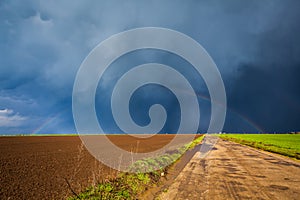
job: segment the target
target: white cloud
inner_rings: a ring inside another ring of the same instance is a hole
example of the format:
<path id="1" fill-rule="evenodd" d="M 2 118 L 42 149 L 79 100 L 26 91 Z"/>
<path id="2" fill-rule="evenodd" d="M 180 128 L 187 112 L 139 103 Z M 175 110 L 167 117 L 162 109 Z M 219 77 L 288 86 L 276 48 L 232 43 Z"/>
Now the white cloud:
<path id="1" fill-rule="evenodd" d="M 0 117 L 1 115 L 12 114 L 13 112 L 13 111 L 8 109 L 3 109 L 5 110 L 0 110 Z"/>
<path id="2" fill-rule="evenodd" d="M 2 109 L 4 110 L 0 110 L 0 127 L 17 127 L 23 124 L 24 122 L 27 118 L 23 116 L 19 115 L 19 113 L 14 113 L 14 111 L 10 109 Z"/>

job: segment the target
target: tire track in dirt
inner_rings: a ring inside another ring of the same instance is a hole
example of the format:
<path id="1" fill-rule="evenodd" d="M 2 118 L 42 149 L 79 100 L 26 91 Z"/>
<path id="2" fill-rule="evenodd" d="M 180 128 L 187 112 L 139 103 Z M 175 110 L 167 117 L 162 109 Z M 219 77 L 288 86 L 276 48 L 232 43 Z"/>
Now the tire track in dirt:
<path id="1" fill-rule="evenodd" d="M 222 181 L 225 185 L 225 188 L 228 192 L 230 199 L 250 199 L 253 197 L 243 193 L 247 192 L 251 194 L 259 193 L 259 197 L 256 198 L 265 199 L 275 199 L 277 198 L 265 192 L 265 191 L 261 190 L 262 186 L 253 176 L 249 176 L 251 173 L 247 168 L 241 161 L 243 159 L 231 159 L 234 158 L 239 158 L 240 149 L 240 145 L 236 144 L 231 144 L 229 149 L 225 147 L 229 146 L 225 141 L 226 144 L 220 143 L 219 150 L 223 150 L 222 151 L 221 157 L 227 157 L 231 158 L 227 164 L 225 164 L 226 168 L 227 168 L 228 172 L 224 173 L 225 176 L 221 176 Z M 221 167 L 223 166 L 218 166 Z"/>
<path id="2" fill-rule="evenodd" d="M 227 141 L 219 140 L 208 156 L 201 159 L 199 152 L 195 154 L 188 165 L 186 166 L 166 192 L 161 193 L 157 198 L 164 199 L 233 199 L 237 200 L 242 199 L 281 199 L 299 199 L 300 193 L 300 162 L 287 158 L 231 142 Z"/>

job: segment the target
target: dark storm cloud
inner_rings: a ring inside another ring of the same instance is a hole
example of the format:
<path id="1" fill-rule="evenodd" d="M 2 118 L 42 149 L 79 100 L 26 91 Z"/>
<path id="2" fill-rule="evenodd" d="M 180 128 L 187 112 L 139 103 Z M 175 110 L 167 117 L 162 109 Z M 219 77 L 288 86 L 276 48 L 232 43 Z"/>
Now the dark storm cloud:
<path id="1" fill-rule="evenodd" d="M 300 7 L 300 2 L 292 1 L 284 1 L 279 2 L 273 2 L 258 19 L 257 24 L 261 23 L 264 25 L 259 30 L 254 32 L 254 37 L 249 41 L 255 43 L 255 47 L 252 54 L 244 55 L 240 55 L 245 58 L 236 63 L 236 72 L 233 77 L 233 84 L 228 87 L 227 91 L 229 107 L 232 107 L 240 113 L 253 121 L 258 127 L 267 132 L 279 132 L 296 131 L 300 129 L 299 122 L 300 105 L 299 101 L 300 95 L 300 80 L 297 78 L 300 73 L 300 50 L 299 46 L 300 42 L 300 26 L 299 28 L 300 14 L 298 11 Z M 232 130 L 229 121 L 224 129 Z M 248 48 L 245 44 L 243 48 Z"/>
<path id="2" fill-rule="evenodd" d="M 42 132 L 71 132 L 75 130 L 72 120 L 71 103 L 72 88 L 74 79 L 81 62 L 92 48 L 111 35 L 131 28 L 147 26 L 156 26 L 174 29 L 182 32 L 192 37 L 205 47 L 216 63 L 223 77 L 227 93 L 229 110 L 224 130 L 228 132 L 235 131 L 286 131 L 299 130 L 300 113 L 299 96 L 300 83 L 298 78 L 299 72 L 300 55 L 299 40 L 300 2 L 296 0 L 257 0 L 247 1 L 231 0 L 227 1 L 217 0 L 209 1 L 150 1 L 146 2 L 138 1 L 50 1 L 46 2 L 38 1 L 29 1 L 25 4 L 21 1 L 0 1 L 0 110 L 12 110 L 20 116 L 23 120 L 19 127 L 0 127 L 0 133 L 33 132 L 39 128 Z"/>

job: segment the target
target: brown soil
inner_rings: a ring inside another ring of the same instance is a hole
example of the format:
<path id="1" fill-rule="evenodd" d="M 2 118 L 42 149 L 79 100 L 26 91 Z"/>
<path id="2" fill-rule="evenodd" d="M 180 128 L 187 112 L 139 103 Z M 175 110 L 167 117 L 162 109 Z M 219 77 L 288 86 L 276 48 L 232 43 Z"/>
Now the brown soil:
<path id="1" fill-rule="evenodd" d="M 113 143 L 122 149 L 129 151 L 133 151 L 137 153 L 145 153 L 154 151 L 163 147 L 169 143 L 176 136 L 171 134 L 167 135 L 165 135 L 157 134 L 153 136 L 149 136 L 148 138 L 139 138 L 131 136 L 132 135 L 121 136 L 122 138 L 126 137 L 126 141 L 124 143 L 123 139 L 120 139 L 120 137 L 112 135 L 108 135 L 108 139 Z"/>
<path id="2" fill-rule="evenodd" d="M 201 153 L 197 152 L 169 187 L 164 189 L 159 195 L 159 199 L 193 199 L 197 200 L 204 199 L 257 199 L 286 200 L 299 199 L 300 195 L 300 162 L 285 157 L 270 153 L 265 152 L 228 141 L 219 140 L 215 146 L 207 156 L 201 159 Z"/>
<path id="3" fill-rule="evenodd" d="M 80 138 L 76 136 L 33 136 L 35 137 L 27 136 L 23 137 L 0 137 L 0 184 L 0 199 L 64 199 L 69 196 L 74 194 L 72 192 L 78 193 L 87 187 L 97 183 L 105 178 L 114 177 L 117 172 L 101 163 L 91 156 L 82 144 Z M 140 152 L 146 152 L 160 148 L 171 141 L 173 137 L 172 135 L 160 135 L 146 139 L 139 139 L 129 136 L 109 136 L 111 141 L 120 147 L 128 151 L 132 151 L 132 147 Z"/>

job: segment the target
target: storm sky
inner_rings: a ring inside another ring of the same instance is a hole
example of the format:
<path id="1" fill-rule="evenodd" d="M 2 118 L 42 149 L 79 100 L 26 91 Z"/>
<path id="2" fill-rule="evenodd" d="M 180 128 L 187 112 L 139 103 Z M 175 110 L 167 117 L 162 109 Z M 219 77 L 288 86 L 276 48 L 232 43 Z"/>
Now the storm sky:
<path id="1" fill-rule="evenodd" d="M 300 44 L 300 0 L 255 0 L 247 1 L 233 0 L 161 1 L 70 1 L 31 1 L 1 0 L 0 5 L 0 134 L 39 133 L 76 133 L 72 115 L 72 90 L 77 71 L 84 59 L 93 48 L 111 35 L 134 28 L 143 27 L 163 27 L 179 31 L 191 37 L 201 44 L 215 61 L 223 79 L 227 96 L 227 114 L 223 132 L 287 132 L 300 130 Z M 179 63 L 185 64 L 175 56 L 161 51 L 148 51 L 131 53 L 127 58 L 120 58 L 107 73 L 107 77 L 100 80 L 96 98 L 96 108 L 107 116 L 103 122 L 107 132 L 119 132 L 109 113 L 109 102 L 103 94 L 111 90 L 111 86 L 101 84 L 118 77 L 118 66 L 127 66 L 156 61 L 164 64 L 175 65 Z M 162 132 L 173 132 L 178 126 L 178 104 L 173 94 L 163 88 L 159 89 L 154 86 L 146 86 L 136 92 L 131 104 L 138 107 L 141 113 L 133 113 L 133 119 L 142 124 L 147 123 L 146 111 L 150 104 L 161 101 L 165 105 L 169 115 L 167 123 Z M 198 131 L 205 132 L 210 112 L 209 94 L 205 85 L 201 81 L 194 88 L 199 96 L 202 121 Z M 160 100 L 162 92 L 165 92 L 165 98 Z M 138 102 L 147 102 L 142 105 Z"/>

